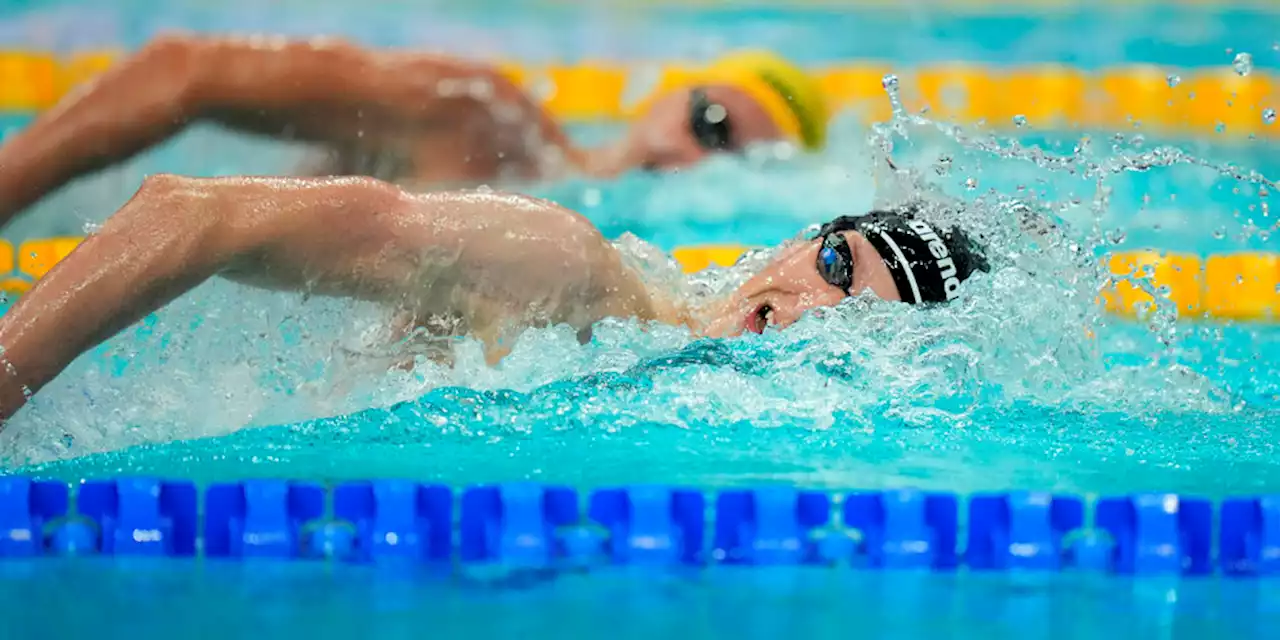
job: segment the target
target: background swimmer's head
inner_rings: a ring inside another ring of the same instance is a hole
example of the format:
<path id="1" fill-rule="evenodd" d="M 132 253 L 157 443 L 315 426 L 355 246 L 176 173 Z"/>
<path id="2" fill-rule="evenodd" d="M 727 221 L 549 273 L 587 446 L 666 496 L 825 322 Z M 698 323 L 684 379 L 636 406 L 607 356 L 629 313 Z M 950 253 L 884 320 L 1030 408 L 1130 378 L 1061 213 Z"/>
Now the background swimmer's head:
<path id="1" fill-rule="evenodd" d="M 695 163 L 712 153 L 738 151 L 751 144 L 766 141 L 791 141 L 806 149 L 816 150 L 825 145 L 829 115 L 823 94 L 814 78 L 785 60 L 766 52 L 739 52 L 724 57 L 704 69 L 667 75 L 664 85 L 639 107 L 637 117 L 623 144 L 631 166 L 664 169 L 684 167 Z"/>
<path id="2" fill-rule="evenodd" d="M 707 334 L 716 337 L 737 335 L 747 331 L 759 333 L 769 326 L 787 327 L 812 308 L 834 306 L 848 296 L 868 292 L 883 299 L 918 304 L 943 303 L 957 296 L 959 286 L 975 272 L 990 270 L 982 248 L 957 227 L 939 228 L 918 217 L 916 207 L 902 207 L 887 211 L 877 211 L 859 216 L 842 216 L 824 225 L 815 237 L 783 249 L 768 265 L 734 292 L 707 329 Z"/>

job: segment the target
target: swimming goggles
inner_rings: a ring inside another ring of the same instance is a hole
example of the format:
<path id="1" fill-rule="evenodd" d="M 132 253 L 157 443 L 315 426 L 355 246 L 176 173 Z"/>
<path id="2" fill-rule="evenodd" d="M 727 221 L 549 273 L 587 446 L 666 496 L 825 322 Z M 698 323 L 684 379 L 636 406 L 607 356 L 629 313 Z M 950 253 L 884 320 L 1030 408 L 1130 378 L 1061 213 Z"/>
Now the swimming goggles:
<path id="1" fill-rule="evenodd" d="M 817 271 L 824 281 L 844 291 L 847 295 L 851 295 L 854 264 L 849 246 L 844 235 L 838 232 L 833 232 L 822 236 L 816 262 Z"/>
<path id="2" fill-rule="evenodd" d="M 723 105 L 711 101 L 703 88 L 695 88 L 690 91 L 690 125 L 692 134 L 699 146 L 708 151 L 727 151 L 732 149 L 732 128 L 728 112 Z"/>

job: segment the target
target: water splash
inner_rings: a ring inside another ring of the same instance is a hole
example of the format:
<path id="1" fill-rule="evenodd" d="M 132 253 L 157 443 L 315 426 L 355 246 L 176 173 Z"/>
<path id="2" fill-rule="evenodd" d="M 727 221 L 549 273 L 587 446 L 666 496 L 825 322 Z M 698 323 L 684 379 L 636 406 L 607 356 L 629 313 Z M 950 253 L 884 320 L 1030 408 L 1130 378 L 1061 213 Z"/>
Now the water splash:
<path id="1" fill-rule="evenodd" d="M 1115 217 L 1140 209 L 1117 193 L 1132 176 L 1189 168 L 1266 196 L 1276 184 L 1261 172 L 1131 136 L 1037 144 L 928 120 L 903 109 L 894 76 L 884 78 L 895 116 L 866 136 L 858 127 L 836 128 L 832 154 L 780 165 L 752 157 L 719 158 L 676 177 L 634 176 L 613 184 L 573 182 L 546 188 L 605 228 L 630 262 L 655 285 L 692 297 L 711 297 L 731 290 L 768 260 L 770 249 L 752 252 L 733 268 L 709 270 L 687 279 L 661 249 L 708 238 L 773 245 L 830 216 L 869 206 L 874 199 L 922 198 L 935 203 L 966 202 L 966 208 L 930 207 L 929 215 L 967 225 L 987 243 L 996 269 L 965 284 L 963 299 L 943 309 L 923 310 L 861 298 L 810 316 L 788 330 L 726 342 L 695 341 L 679 329 L 605 321 L 587 346 L 560 327 L 526 332 L 502 366 L 487 368 L 474 341 L 448 340 L 456 355 L 449 368 L 411 353 L 375 349 L 386 315 L 373 307 L 251 291 L 223 282 L 211 283 L 74 364 L 0 435 L 0 457 L 12 464 L 55 459 L 143 443 L 222 435 L 248 427 L 297 422 L 303 441 L 342 439 L 357 422 L 367 436 L 410 446 L 427 430 L 481 440 L 577 429 L 615 433 L 660 424 L 698 432 L 754 427 L 854 433 L 886 429 L 976 429 L 1030 413 L 1083 423 L 1117 417 L 1150 429 L 1170 415 L 1228 416 L 1277 392 L 1265 382 L 1273 370 L 1234 356 L 1212 329 L 1177 324 L 1177 311 L 1145 272 L 1122 278 L 1156 297 L 1144 324 L 1127 324 L 1103 315 L 1094 300 L 1112 278 L 1097 261 L 1099 253 L 1132 242 L 1133 232 Z"/>
<path id="2" fill-rule="evenodd" d="M 1246 52 L 1241 52 L 1236 55 L 1233 61 L 1233 68 L 1239 76 L 1248 76 L 1253 70 L 1253 58 L 1251 54 Z"/>

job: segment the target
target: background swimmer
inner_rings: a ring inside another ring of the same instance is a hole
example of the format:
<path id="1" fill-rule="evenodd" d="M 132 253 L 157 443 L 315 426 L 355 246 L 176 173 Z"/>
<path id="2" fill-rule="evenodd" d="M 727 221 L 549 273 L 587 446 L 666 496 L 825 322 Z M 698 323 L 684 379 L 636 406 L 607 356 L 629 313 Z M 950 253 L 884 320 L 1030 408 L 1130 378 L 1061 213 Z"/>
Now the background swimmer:
<path id="1" fill-rule="evenodd" d="M 449 57 L 397 51 L 379 51 L 327 40 L 244 39 L 171 36 L 158 39 L 60 102 L 0 147 L 0 224 L 69 181 L 121 161 L 163 141 L 193 122 L 214 122 L 242 131 L 323 144 L 330 152 L 301 173 L 309 175 L 361 175 L 401 183 L 437 185 L 554 177 L 575 172 L 607 178 L 638 167 L 661 169 L 687 166 L 714 152 L 731 152 L 758 141 L 790 140 L 809 150 L 824 146 L 829 113 L 817 83 L 798 68 L 767 52 L 739 52 L 671 81 L 645 100 L 631 129 L 615 143 L 591 149 L 575 146 L 560 124 L 496 67 Z"/>
<path id="2" fill-rule="evenodd" d="M 585 340 L 596 322 L 609 317 L 628 317 L 686 327 L 697 336 L 723 337 L 789 326 L 814 307 L 833 305 L 860 292 L 911 303 L 944 302 L 955 295 L 951 282 L 988 268 L 979 248 L 960 230 L 935 228 L 909 209 L 834 220 L 812 239 L 788 247 L 730 296 L 693 308 L 649 288 L 589 221 L 568 209 L 530 197 L 482 192 L 411 193 L 372 178 L 231 178 L 203 179 L 163 176 L 148 179 L 135 196 L 0 318 L 0 344 L 6 364 L 0 371 L 0 417 L 8 418 L 79 355 L 212 276 L 220 275 L 255 286 L 377 301 L 409 315 L 419 327 L 475 336 L 484 343 L 490 363 L 499 360 L 522 329 L 536 326 L 569 325 Z"/>

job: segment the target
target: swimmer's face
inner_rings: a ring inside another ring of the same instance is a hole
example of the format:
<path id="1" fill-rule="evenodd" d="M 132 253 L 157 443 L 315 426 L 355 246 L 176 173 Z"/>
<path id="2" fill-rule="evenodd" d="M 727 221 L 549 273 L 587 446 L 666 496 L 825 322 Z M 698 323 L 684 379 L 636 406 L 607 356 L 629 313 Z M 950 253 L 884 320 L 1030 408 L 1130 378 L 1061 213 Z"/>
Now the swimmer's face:
<path id="1" fill-rule="evenodd" d="M 634 124 L 627 138 L 627 152 L 635 165 L 652 169 L 676 169 L 694 164 L 713 153 L 738 151 L 751 143 L 781 139 L 781 131 L 761 105 L 747 93 L 728 85 L 707 85 L 701 87 L 672 91 L 656 99 L 649 110 Z"/>
<path id="2" fill-rule="evenodd" d="M 828 280 L 840 280 L 848 273 L 849 293 L 856 295 L 866 290 L 883 299 L 895 301 L 901 300 L 891 273 L 874 247 L 857 232 L 847 231 L 842 233 L 853 268 L 845 269 L 842 257 L 833 268 L 829 261 L 825 270 L 819 263 L 819 253 L 823 248 L 823 239 L 809 240 L 784 249 L 771 263 L 736 291 L 707 328 L 706 333 L 712 337 L 727 337 L 749 332 L 761 333 L 769 326 L 781 328 L 794 324 L 805 312 L 815 308 L 834 306 L 848 295 L 845 290 Z"/>

